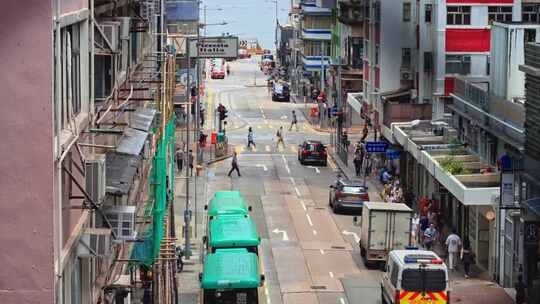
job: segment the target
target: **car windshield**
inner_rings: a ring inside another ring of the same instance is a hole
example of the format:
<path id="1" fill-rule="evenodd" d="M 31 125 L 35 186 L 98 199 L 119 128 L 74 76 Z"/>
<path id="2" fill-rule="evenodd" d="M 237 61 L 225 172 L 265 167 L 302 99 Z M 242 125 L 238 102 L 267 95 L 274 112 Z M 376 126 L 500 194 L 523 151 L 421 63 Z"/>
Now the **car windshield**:
<path id="1" fill-rule="evenodd" d="M 320 152 L 324 150 L 324 146 L 320 144 L 308 144 L 306 148 L 307 151 L 315 151 Z"/>

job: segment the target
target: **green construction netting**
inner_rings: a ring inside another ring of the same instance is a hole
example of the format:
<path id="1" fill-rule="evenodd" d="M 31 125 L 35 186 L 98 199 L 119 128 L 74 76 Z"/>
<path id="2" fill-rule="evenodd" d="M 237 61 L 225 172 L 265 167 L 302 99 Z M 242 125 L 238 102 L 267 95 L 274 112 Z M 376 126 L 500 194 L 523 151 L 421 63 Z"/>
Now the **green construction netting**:
<path id="1" fill-rule="evenodd" d="M 160 253 L 160 247 L 164 232 L 163 222 L 167 209 L 167 202 L 174 197 L 174 171 L 175 165 L 174 161 L 175 139 L 175 122 L 173 117 L 166 125 L 165 132 L 162 137 L 158 140 L 156 151 L 153 160 L 152 168 L 148 179 L 149 191 L 149 201 L 145 206 L 144 217 L 152 217 L 152 225 L 138 238 L 142 241 L 136 243 L 132 251 L 131 256 L 134 265 L 140 264 L 151 266 Z"/>

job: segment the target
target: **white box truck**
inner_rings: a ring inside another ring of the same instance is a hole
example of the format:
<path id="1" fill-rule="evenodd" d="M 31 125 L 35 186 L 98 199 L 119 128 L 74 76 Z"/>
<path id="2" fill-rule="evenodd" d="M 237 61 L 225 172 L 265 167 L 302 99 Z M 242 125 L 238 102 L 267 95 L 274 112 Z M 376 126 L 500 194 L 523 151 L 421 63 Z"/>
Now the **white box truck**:
<path id="1" fill-rule="evenodd" d="M 412 210 L 407 205 L 400 203 L 374 202 L 364 202 L 362 213 L 361 230 L 361 238 L 359 243 L 361 255 L 367 267 L 376 264 L 381 264 L 383 268 L 389 252 L 396 249 L 404 249 L 410 245 Z"/>

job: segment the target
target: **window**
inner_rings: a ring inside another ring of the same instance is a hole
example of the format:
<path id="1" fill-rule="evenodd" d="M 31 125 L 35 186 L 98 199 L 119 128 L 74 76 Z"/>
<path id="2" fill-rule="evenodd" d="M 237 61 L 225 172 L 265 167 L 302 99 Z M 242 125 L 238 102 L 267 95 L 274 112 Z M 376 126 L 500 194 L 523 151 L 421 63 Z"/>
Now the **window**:
<path id="1" fill-rule="evenodd" d="M 512 7 L 510 6 L 489 6 L 488 9 L 488 21 L 491 22 L 495 21 L 502 22 L 507 22 L 512 21 Z"/>
<path id="2" fill-rule="evenodd" d="M 523 22 L 538 22 L 540 19 L 540 4 L 522 4 L 522 18 Z"/>
<path id="3" fill-rule="evenodd" d="M 304 45 L 304 55 L 307 56 L 321 56 L 321 42 L 315 41 L 306 41 Z M 330 53 L 331 47 L 331 43 L 327 42 L 325 42 L 325 47 L 326 53 L 323 54 L 323 56 L 328 56 Z"/>
<path id="4" fill-rule="evenodd" d="M 471 57 L 467 55 L 447 55 L 446 58 L 446 74 L 457 74 L 466 75 L 470 74 L 471 66 Z"/>
<path id="5" fill-rule="evenodd" d="M 432 21 L 432 4 L 425 4 L 425 6 L 424 19 L 425 23 L 431 23 Z"/>
<path id="6" fill-rule="evenodd" d="M 469 6 L 448 6 L 447 9 L 447 24 L 450 25 L 470 25 L 471 23 L 471 7 Z"/>
<path id="7" fill-rule="evenodd" d="M 304 19 L 303 23 L 303 27 L 306 29 L 327 29 L 331 28 L 332 24 L 332 20 L 331 17 L 327 16 L 305 16 Z"/>
<path id="8" fill-rule="evenodd" d="M 410 291 L 424 291 L 431 292 L 444 291 L 446 288 L 446 276 L 444 271 L 440 269 L 428 269 L 420 268 L 418 269 L 404 269 L 402 272 L 402 276 L 401 285 L 402 289 Z"/>
<path id="9" fill-rule="evenodd" d="M 525 43 L 536 42 L 536 29 L 525 29 L 524 36 L 524 41 Z"/>
<path id="10" fill-rule="evenodd" d="M 409 48 L 402 48 L 402 55 L 401 66 L 404 68 L 410 68 L 411 62 L 411 49 Z"/>
<path id="11" fill-rule="evenodd" d="M 403 4 L 403 9 L 402 7 L 403 13 L 403 22 L 409 22 L 411 19 L 411 3 L 405 2 Z"/>
<path id="12" fill-rule="evenodd" d="M 431 52 L 424 52 L 424 72 L 432 72 L 433 68 L 433 53 Z"/>
<path id="13" fill-rule="evenodd" d="M 398 277 L 399 272 L 399 268 L 397 264 L 394 262 L 393 261 L 391 269 L 391 273 L 390 280 L 393 286 L 396 287 L 397 287 Z"/>

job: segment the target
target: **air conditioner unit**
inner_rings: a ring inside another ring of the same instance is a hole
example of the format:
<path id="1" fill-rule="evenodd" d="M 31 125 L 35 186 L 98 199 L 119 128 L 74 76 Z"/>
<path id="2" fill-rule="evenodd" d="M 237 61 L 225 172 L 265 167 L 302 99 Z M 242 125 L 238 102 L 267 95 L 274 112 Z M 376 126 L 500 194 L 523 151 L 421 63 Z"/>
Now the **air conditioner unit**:
<path id="1" fill-rule="evenodd" d="M 103 212 L 109 222 L 117 240 L 131 240 L 135 239 L 136 235 L 135 230 L 135 218 L 136 206 L 111 206 L 109 207 L 103 208 Z"/>
<path id="2" fill-rule="evenodd" d="M 112 21 L 104 21 L 99 24 L 100 27 L 111 46 L 111 50 L 114 52 L 118 52 L 119 36 L 120 26 L 120 22 Z"/>
<path id="3" fill-rule="evenodd" d="M 85 188 L 90 197 L 95 204 L 100 204 L 104 201 L 106 193 L 106 169 L 105 154 L 94 154 L 85 160 Z"/>
<path id="4" fill-rule="evenodd" d="M 116 18 L 120 23 L 119 33 L 120 39 L 124 40 L 130 38 L 130 34 L 131 18 L 129 17 L 120 17 Z"/>
<path id="5" fill-rule="evenodd" d="M 400 74 L 400 79 L 404 81 L 407 81 L 412 80 L 412 73 L 408 71 L 402 71 Z"/>
<path id="6" fill-rule="evenodd" d="M 110 255 L 111 251 L 111 230 L 104 228 L 87 228 L 82 235 L 77 246 L 77 256 L 81 258 L 88 257 L 102 256 L 106 256 Z"/>

